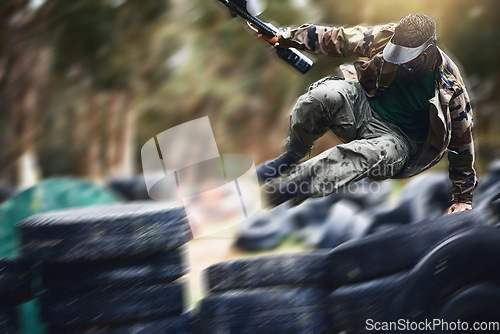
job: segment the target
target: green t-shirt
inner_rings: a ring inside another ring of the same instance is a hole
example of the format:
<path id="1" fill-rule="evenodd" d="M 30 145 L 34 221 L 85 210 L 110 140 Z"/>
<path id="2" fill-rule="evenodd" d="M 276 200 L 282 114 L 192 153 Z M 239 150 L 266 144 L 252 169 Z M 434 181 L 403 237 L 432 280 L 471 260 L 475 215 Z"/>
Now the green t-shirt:
<path id="1" fill-rule="evenodd" d="M 385 93 L 379 96 L 368 99 L 370 105 L 382 118 L 395 124 L 405 133 L 411 138 L 418 141 L 425 139 L 427 133 L 429 122 L 429 112 L 430 104 L 429 100 L 434 96 L 435 90 L 435 80 L 436 70 L 434 70 L 417 84 L 409 86 L 406 86 L 397 76 L 396 78 Z"/>

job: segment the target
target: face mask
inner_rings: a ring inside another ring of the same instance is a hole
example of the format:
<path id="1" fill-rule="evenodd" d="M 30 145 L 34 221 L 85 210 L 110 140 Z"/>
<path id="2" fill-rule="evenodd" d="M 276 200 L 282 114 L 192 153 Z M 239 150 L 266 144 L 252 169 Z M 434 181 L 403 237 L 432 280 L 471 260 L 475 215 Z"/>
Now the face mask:
<path id="1" fill-rule="evenodd" d="M 394 65 L 398 76 L 403 83 L 408 86 L 416 84 L 428 75 L 432 70 L 436 60 L 438 51 L 435 42 L 433 42 L 416 58 L 406 63 L 397 65 L 397 64 Z"/>

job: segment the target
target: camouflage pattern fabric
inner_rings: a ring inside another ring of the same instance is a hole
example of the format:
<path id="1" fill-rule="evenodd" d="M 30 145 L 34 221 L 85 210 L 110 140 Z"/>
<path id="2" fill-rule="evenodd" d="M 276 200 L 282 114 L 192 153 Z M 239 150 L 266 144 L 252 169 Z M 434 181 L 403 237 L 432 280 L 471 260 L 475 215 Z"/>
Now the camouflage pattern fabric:
<path id="1" fill-rule="evenodd" d="M 420 145 L 418 155 L 394 178 L 406 178 L 417 174 L 435 165 L 448 151 L 450 178 L 453 184 L 453 202 L 472 203 L 472 191 L 476 185 L 476 173 L 473 167 L 474 159 L 474 148 L 472 134 L 473 119 L 472 110 L 467 92 L 463 80 L 457 67 L 442 50 L 439 50 L 436 92 L 434 97 L 430 100 L 431 106 L 429 111 L 430 125 L 427 139 Z M 395 78 L 396 72 L 392 64 L 384 61 L 382 51 L 393 35 L 396 24 L 391 24 L 368 27 L 357 26 L 352 28 L 336 27 L 329 27 L 307 24 L 296 29 L 286 28 L 279 29 L 279 42 L 282 46 L 295 48 L 313 53 L 334 56 L 371 58 L 367 60 L 361 60 L 354 63 L 358 80 L 367 96 L 376 96 L 384 93 Z"/>
<path id="2" fill-rule="evenodd" d="M 287 189 L 297 195 L 293 201 L 297 204 L 307 197 L 325 196 L 344 186 L 368 176 L 375 179 L 384 179 L 394 177 L 408 164 L 412 155 L 416 154 L 417 143 L 405 135 L 399 128 L 383 119 L 371 109 L 362 87 L 358 82 L 348 81 L 337 78 L 327 78 L 314 83 L 306 94 L 299 98 L 290 115 L 290 135 L 285 142 L 286 150 L 295 152 L 304 157 L 310 150 L 314 141 L 330 129 L 344 142 L 297 166 L 284 178 L 296 189 Z"/>

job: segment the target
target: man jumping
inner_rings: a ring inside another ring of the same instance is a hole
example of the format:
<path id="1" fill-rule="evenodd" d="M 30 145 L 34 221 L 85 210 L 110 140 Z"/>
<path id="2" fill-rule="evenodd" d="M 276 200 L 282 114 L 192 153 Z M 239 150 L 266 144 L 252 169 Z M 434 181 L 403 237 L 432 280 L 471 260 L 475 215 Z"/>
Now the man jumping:
<path id="1" fill-rule="evenodd" d="M 472 111 L 467 92 L 457 67 L 444 52 L 437 47 L 436 28 L 435 21 L 423 14 L 409 14 L 398 23 L 368 27 L 357 26 L 352 28 L 329 27 L 307 24 L 295 29 L 281 28 L 277 37 L 272 38 L 259 34 L 260 37 L 284 47 L 291 47 L 317 54 L 344 57 L 367 57 L 369 61 L 358 61 L 354 63 L 357 80 L 350 81 L 337 77 L 328 77 L 312 84 L 308 91 L 298 99 L 290 114 L 290 133 L 285 142 L 285 153 L 275 159 L 261 164 L 257 169 L 259 179 L 264 183 L 263 192 L 269 204 L 275 206 L 287 201 L 295 205 L 310 197 L 325 196 L 348 184 L 366 177 L 379 179 L 411 177 L 435 165 L 448 152 L 450 178 L 453 184 L 452 204 L 447 213 L 469 210 L 472 206 L 472 191 L 476 184 L 472 130 Z M 344 142 L 300 164 L 299 163 L 311 150 L 314 142 L 328 130 L 332 131 Z"/>

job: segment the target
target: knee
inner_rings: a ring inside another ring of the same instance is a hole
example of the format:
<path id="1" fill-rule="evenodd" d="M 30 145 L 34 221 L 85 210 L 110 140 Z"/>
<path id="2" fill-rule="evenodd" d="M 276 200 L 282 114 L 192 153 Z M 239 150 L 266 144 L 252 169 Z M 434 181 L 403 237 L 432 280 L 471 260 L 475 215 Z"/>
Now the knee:
<path id="1" fill-rule="evenodd" d="M 409 150 L 403 145 L 387 143 L 377 149 L 376 149 L 379 161 L 378 167 L 373 169 L 370 173 L 370 177 L 376 179 L 384 178 L 388 178 L 392 177 L 401 171 L 409 160 Z"/>
<path id="2" fill-rule="evenodd" d="M 337 105 L 342 99 L 340 92 L 341 85 L 337 84 L 335 83 L 325 83 L 321 84 L 310 90 L 307 94 L 310 101 L 314 101 L 320 104 L 325 107 L 328 107 L 333 105 Z"/>
<path id="3" fill-rule="evenodd" d="M 342 107 L 344 99 L 343 96 L 348 88 L 349 88 L 344 80 L 329 80 L 321 82 L 313 84 L 309 90 L 299 98 L 290 114 L 294 119 L 300 115 L 304 115 L 301 117 L 306 117 L 310 115 L 320 116 L 324 116 L 326 112 L 330 112 L 339 108 Z"/>

